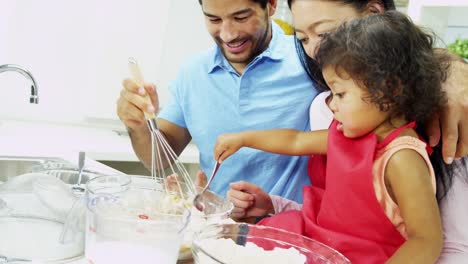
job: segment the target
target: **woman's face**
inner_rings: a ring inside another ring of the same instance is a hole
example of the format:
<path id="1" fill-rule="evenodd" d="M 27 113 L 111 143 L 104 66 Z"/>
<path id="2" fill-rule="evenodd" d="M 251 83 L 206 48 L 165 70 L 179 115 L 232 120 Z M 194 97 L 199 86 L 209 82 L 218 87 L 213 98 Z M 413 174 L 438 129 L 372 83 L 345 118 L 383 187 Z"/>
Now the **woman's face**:
<path id="1" fill-rule="evenodd" d="M 355 7 L 351 5 L 346 5 L 339 1 L 313 0 L 294 0 L 291 5 L 291 9 L 293 18 L 293 23 L 296 31 L 296 35 L 302 44 L 307 55 L 313 58 L 315 53 L 316 47 L 324 33 L 330 32 L 336 28 L 342 23 L 346 21 L 364 16 L 369 12 L 361 12 L 355 9 Z"/>

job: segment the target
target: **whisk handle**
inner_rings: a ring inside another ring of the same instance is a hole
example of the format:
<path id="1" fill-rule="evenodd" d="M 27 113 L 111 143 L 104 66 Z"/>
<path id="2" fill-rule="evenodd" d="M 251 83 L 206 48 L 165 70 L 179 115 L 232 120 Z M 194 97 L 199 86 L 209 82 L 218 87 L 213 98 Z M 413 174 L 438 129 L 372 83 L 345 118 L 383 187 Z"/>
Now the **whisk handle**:
<path id="1" fill-rule="evenodd" d="M 128 64 L 130 72 L 132 76 L 132 79 L 139 85 L 137 86 L 143 87 L 144 85 L 144 81 L 143 76 L 137 62 L 135 58 L 130 57 L 128 60 Z M 148 120 L 155 119 L 155 113 L 152 113 L 144 112 L 145 118 Z M 150 96 L 147 94 L 144 99 L 146 103 L 151 105 L 152 104 Z"/>
<path id="2" fill-rule="evenodd" d="M 147 123 L 150 129 L 150 131 L 156 131 L 158 128 L 158 126 L 155 118 L 149 118 L 148 120 L 147 118 Z"/>

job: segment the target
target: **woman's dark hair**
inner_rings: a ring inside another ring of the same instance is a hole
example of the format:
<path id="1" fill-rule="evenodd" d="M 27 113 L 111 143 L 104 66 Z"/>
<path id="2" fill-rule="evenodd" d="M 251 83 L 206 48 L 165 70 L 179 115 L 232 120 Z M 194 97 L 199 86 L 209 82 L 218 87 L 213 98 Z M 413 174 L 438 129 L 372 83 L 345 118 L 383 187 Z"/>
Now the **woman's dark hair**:
<path id="1" fill-rule="evenodd" d="M 327 1 L 340 2 L 345 5 L 350 5 L 354 6 L 357 10 L 364 10 L 369 2 L 371 2 L 368 0 L 329 0 Z M 395 4 L 393 0 L 379 0 L 383 5 L 386 11 L 387 10 L 395 10 Z M 292 2 L 296 1 L 300 1 L 298 0 L 287 0 L 289 8 L 291 8 Z"/>
<path id="2" fill-rule="evenodd" d="M 410 21 L 408 17 L 396 11 L 389 11 L 384 13 L 353 20 L 342 25 L 335 31 L 325 36 L 318 46 L 316 58 L 319 68 L 333 66 L 339 74 L 343 69 L 357 84 L 366 89 L 369 95 L 366 99 L 377 106 L 382 111 L 389 111 L 393 115 L 402 115 L 409 121 L 416 121 L 418 125 L 418 132 L 425 140 L 429 140 L 424 130 L 424 124 L 438 111 L 446 104 L 445 94 L 442 89 L 442 84 L 447 77 L 450 58 L 446 54 L 434 52 L 433 46 L 434 36 L 424 32 Z M 437 191 L 437 197 L 439 201 L 445 197 L 451 185 L 455 166 L 443 163 L 441 145 L 435 147 L 430 159 L 435 171 L 438 186 Z"/>
<path id="3" fill-rule="evenodd" d="M 322 75 L 321 70 L 313 59 L 307 55 L 300 41 L 295 37 L 295 44 L 298 56 L 301 62 L 307 73 L 311 79 L 314 83 L 317 90 L 322 91 L 327 90 L 323 88 L 327 85 L 326 84 Z M 363 11 L 367 6 L 370 1 L 368 0 L 330 0 L 328 1 L 339 2 L 345 5 L 349 5 L 353 6 L 356 10 Z M 393 0 L 380 0 L 385 10 L 395 10 L 395 5 Z M 288 5 L 290 9 L 293 2 L 303 0 L 288 0 Z"/>
<path id="4" fill-rule="evenodd" d="M 468 166 L 468 157 L 465 157 L 459 160 L 455 160 L 452 164 L 446 164 L 443 160 L 442 150 L 442 146 L 441 141 L 438 145 L 432 148 L 433 152 L 430 156 L 431 163 L 434 169 L 435 175 L 436 176 L 437 190 L 436 195 L 439 202 L 443 200 L 447 195 L 453 183 L 453 178 L 455 173 L 462 175 L 462 179 L 468 184 L 468 174 L 467 170 Z M 423 137 L 427 143 L 428 137 L 424 125 L 421 125 L 416 128 L 417 133 Z"/>
<path id="5" fill-rule="evenodd" d="M 267 5 L 268 1 L 269 0 L 250 0 L 253 2 L 259 3 L 263 9 L 265 9 Z M 202 0 L 199 0 L 199 4 L 202 5 Z"/>

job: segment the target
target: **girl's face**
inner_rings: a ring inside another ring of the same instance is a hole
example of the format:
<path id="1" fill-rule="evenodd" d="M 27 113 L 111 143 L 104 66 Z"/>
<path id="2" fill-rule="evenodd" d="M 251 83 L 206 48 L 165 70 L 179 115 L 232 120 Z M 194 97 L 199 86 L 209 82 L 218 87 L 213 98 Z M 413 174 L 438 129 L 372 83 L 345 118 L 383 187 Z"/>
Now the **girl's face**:
<path id="1" fill-rule="evenodd" d="M 294 0 L 291 4 L 291 10 L 293 18 L 293 23 L 296 31 L 296 35 L 302 44 L 308 56 L 314 58 L 315 51 L 318 43 L 321 39 L 323 34 L 334 30 L 343 22 L 364 16 L 369 13 L 366 11 L 361 12 L 351 5 L 346 5 L 339 1 L 313 0 Z"/>
<path id="2" fill-rule="evenodd" d="M 367 92 L 354 81 L 345 71 L 338 69 L 339 72 L 337 73 L 334 65 L 325 67 L 322 72 L 325 80 L 327 84 L 330 88 L 332 93 L 332 99 L 328 104 L 333 113 L 335 118 L 339 123 L 337 129 L 343 132 L 344 136 L 350 138 L 356 138 L 367 134 L 371 132 L 375 133 L 380 139 L 385 137 L 389 130 L 392 130 L 393 128 L 388 121 L 390 113 L 380 111 L 378 107 L 367 100 Z"/>

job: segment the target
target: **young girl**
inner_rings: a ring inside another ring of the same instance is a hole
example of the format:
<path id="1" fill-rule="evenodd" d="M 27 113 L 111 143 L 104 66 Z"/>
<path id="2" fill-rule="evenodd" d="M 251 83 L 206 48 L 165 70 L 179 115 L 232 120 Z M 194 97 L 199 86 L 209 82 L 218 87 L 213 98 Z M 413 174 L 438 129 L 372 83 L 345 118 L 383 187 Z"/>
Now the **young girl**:
<path id="1" fill-rule="evenodd" d="M 221 162 L 243 146 L 281 154 L 298 155 L 327 154 L 326 173 L 322 187 L 305 186 L 302 210 L 290 210 L 262 220 L 259 224 L 274 226 L 303 234 L 335 248 L 355 263 L 405 263 L 410 260 L 414 263 L 433 263 L 440 254 L 442 242 L 442 230 L 435 192 L 435 176 L 427 153 L 429 149 L 415 131 L 415 123 L 423 123 L 444 104 L 445 97 L 440 84 L 445 78 L 448 58 L 434 55 L 432 48 L 432 38 L 414 25 L 403 15 L 392 11 L 352 21 L 339 27 L 336 32 L 327 35 L 321 42 L 316 58 L 321 68 L 325 80 L 333 95 L 330 105 L 334 115 L 334 120 L 329 130 L 306 132 L 285 129 L 281 130 L 251 131 L 221 135 L 215 147 L 215 157 Z M 254 200 L 246 195 L 248 204 Z M 242 199 L 238 196 L 230 199 Z"/>

